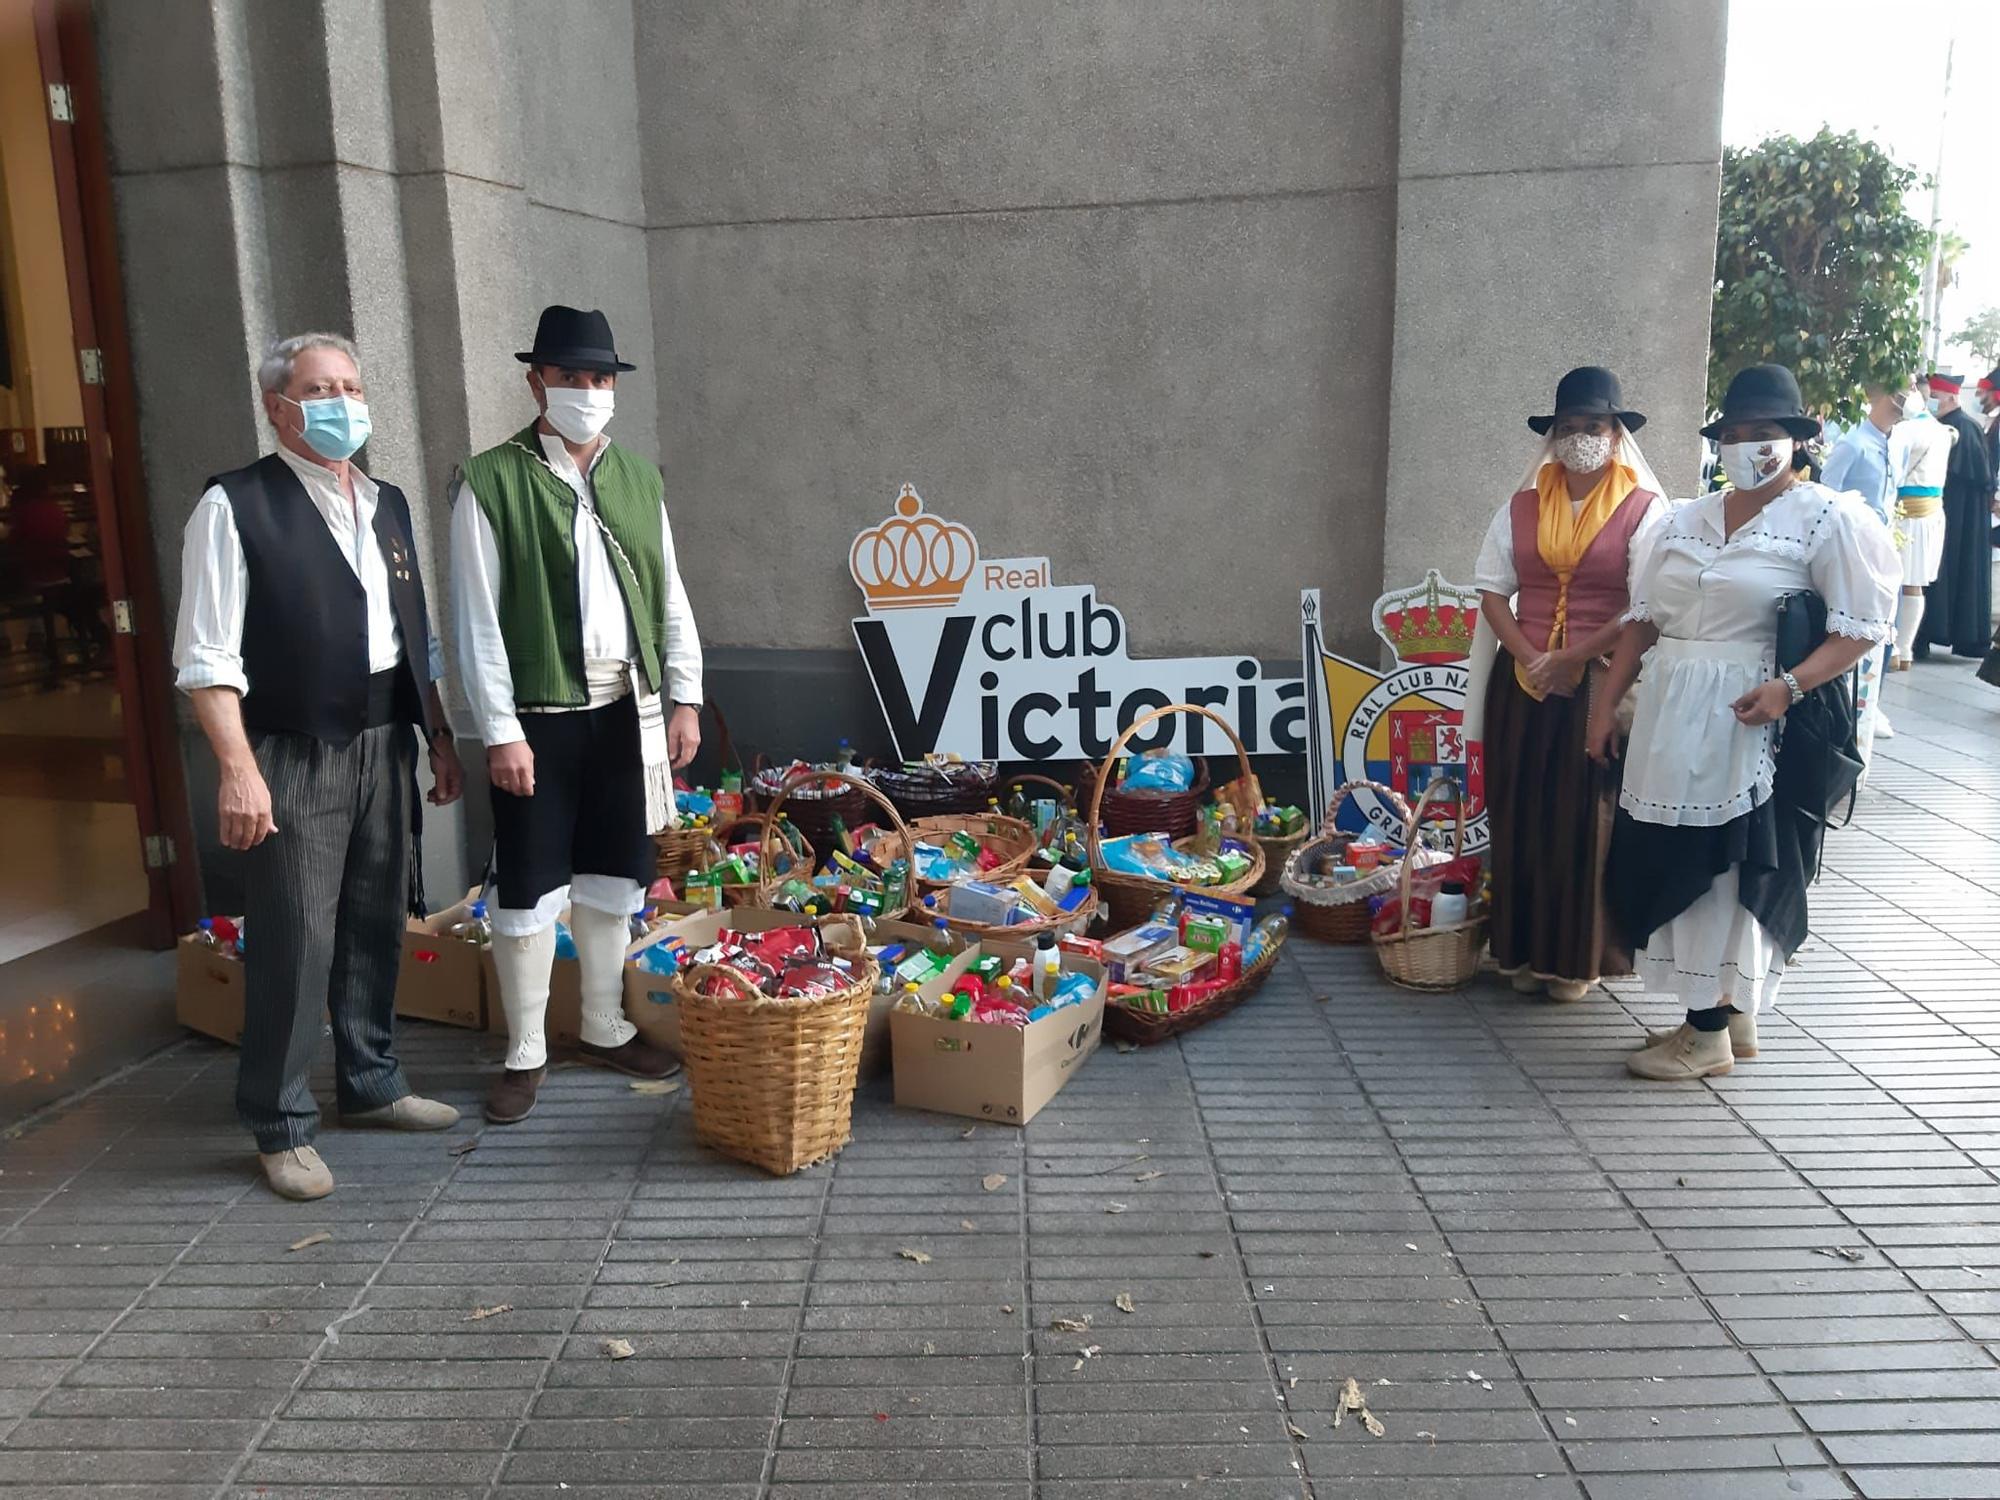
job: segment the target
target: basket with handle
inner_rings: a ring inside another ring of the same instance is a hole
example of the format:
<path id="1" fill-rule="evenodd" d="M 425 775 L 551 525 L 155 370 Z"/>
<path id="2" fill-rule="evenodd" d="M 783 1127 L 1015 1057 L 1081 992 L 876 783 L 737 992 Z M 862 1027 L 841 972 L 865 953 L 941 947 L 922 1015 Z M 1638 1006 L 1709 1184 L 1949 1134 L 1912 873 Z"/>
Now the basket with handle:
<path id="1" fill-rule="evenodd" d="M 1025 870 L 1038 844 L 1031 825 L 1007 815 L 988 812 L 976 814 L 951 814 L 916 818 L 909 823 L 907 830 L 917 841 L 938 844 L 961 832 L 969 835 L 1000 861 L 988 869 L 961 877 L 999 884 L 1009 884 Z M 924 894 L 939 892 L 955 882 L 919 879 L 918 886 Z M 871 854 L 877 845 L 894 836 L 885 834 L 870 842 Z"/>
<path id="2" fill-rule="evenodd" d="M 974 813 L 984 808 L 998 786 L 998 763 L 961 761 L 873 767 L 867 771 L 868 780 L 893 801 L 905 818 L 913 819 L 950 814 Z"/>
<path id="3" fill-rule="evenodd" d="M 993 938 L 1031 941 L 1045 933 L 1052 933 L 1059 937 L 1084 934 L 1100 911 L 1099 896 L 1094 886 L 1076 909 L 1049 917 L 1007 924 L 990 924 L 953 916 L 950 910 L 952 887 L 946 887 L 925 898 L 914 916 L 925 921 L 942 920 L 954 931 L 974 939 Z"/>
<path id="4" fill-rule="evenodd" d="M 893 832 L 879 836 L 871 842 L 871 850 L 880 850 L 884 861 L 898 857 L 910 860 L 916 839 L 892 802 L 862 778 L 845 773 L 814 770 L 800 773 L 780 788 L 764 811 L 764 816 L 775 821 L 798 786 L 829 781 L 845 783 L 843 791 L 852 790 L 857 794 L 857 809 L 863 809 L 872 800 L 889 818 Z M 755 905 L 769 906 L 780 883 L 770 870 L 760 868 Z M 907 883 L 905 903 L 893 909 L 885 907 L 879 916 L 889 918 L 903 915 L 917 899 L 915 872 L 912 866 Z M 801 834 L 810 837 L 802 827 Z"/>
<path id="5" fill-rule="evenodd" d="M 1431 993 L 1444 993 L 1460 989 L 1477 975 L 1484 946 L 1486 915 L 1470 905 L 1467 920 L 1447 926 L 1413 928 L 1410 924 L 1415 860 L 1404 859 L 1398 876 L 1399 924 L 1396 932 L 1371 934 L 1375 950 L 1385 977 L 1403 988 Z M 1408 847 L 1416 848 L 1420 828 L 1434 796 L 1453 784 L 1442 778 L 1428 785 L 1406 822 Z M 1452 859 L 1463 856 L 1466 827 L 1465 799 L 1453 788 L 1456 812 Z"/>
<path id="6" fill-rule="evenodd" d="M 1160 832 L 1177 839 L 1193 834 L 1199 822 L 1199 808 L 1212 783 L 1206 757 L 1192 756 L 1196 773 L 1192 785 L 1185 791 L 1126 787 L 1119 781 L 1117 760 L 1108 756 L 1099 768 L 1086 765 L 1079 777 L 1078 797 L 1102 798 L 1091 805 L 1101 807 L 1101 823 L 1111 835 Z M 1171 708 L 1159 712 L 1177 711 Z"/>
<path id="7" fill-rule="evenodd" d="M 793 826 L 798 843 L 796 847 L 779 832 L 779 823 L 772 813 L 745 814 L 715 829 L 713 835 L 718 845 L 726 851 L 730 845 L 730 835 L 736 830 L 747 826 L 756 828 L 759 853 L 758 867 L 760 875 L 766 867 L 772 867 L 774 879 L 781 881 L 795 877 L 809 879 L 815 867 L 816 855 L 811 843 Z M 762 904 L 767 899 L 760 880 L 723 884 L 721 891 L 723 904 L 728 907 Z M 784 869 L 776 868 L 783 861 Z"/>
<path id="8" fill-rule="evenodd" d="M 787 810 L 794 825 L 817 850 L 830 850 L 838 845 L 833 826 L 835 818 L 851 828 L 867 811 L 867 799 L 861 794 L 859 776 L 830 769 L 788 771 L 783 767 L 767 765 L 759 753 L 745 782 L 747 803 L 751 810 L 769 810 L 781 792 L 789 793 Z"/>
<path id="9" fill-rule="evenodd" d="M 1053 778 L 1036 773 L 1022 773 L 1003 778 L 998 788 L 1004 808 L 1006 793 L 1014 787 L 1034 786 L 1048 789 L 1054 796 L 1060 814 L 1064 809 L 1075 812 L 1077 795 L 1076 790 Z M 1047 847 L 1061 820 L 1059 815 L 1048 827 L 1037 836 L 1040 847 Z"/>
<path id="10" fill-rule="evenodd" d="M 1141 1010 L 1113 1000 L 1106 1004 L 1104 1025 L 1107 1035 L 1143 1046 L 1165 1041 L 1220 1017 L 1243 1003 L 1259 988 L 1275 966 L 1282 940 L 1271 942 L 1255 964 L 1245 968 L 1236 980 L 1190 1007 L 1164 1014 Z"/>
<path id="11" fill-rule="evenodd" d="M 680 1016 L 696 1140 L 723 1154 L 781 1176 L 830 1157 L 851 1139 L 851 1114 L 866 1023 L 880 968 L 864 951 L 855 961 L 854 980 L 836 993 L 807 997 L 768 997 L 742 972 L 724 965 L 697 965 L 672 980 Z"/>
<path id="12" fill-rule="evenodd" d="M 1319 942 L 1357 945 L 1370 941 L 1369 898 L 1394 890 L 1401 867 L 1413 860 L 1421 866 L 1442 861 L 1444 856 L 1420 844 L 1407 846 L 1403 859 L 1386 861 L 1374 871 L 1353 882 L 1338 884 L 1319 871 L 1322 860 L 1342 855 L 1355 836 L 1339 828 L 1337 820 L 1344 803 L 1358 791 L 1369 790 L 1408 828 L 1412 812 L 1405 798 L 1388 785 L 1360 778 L 1340 785 L 1333 794 L 1320 828 L 1289 855 L 1278 888 L 1294 901 L 1293 926 L 1301 935 Z"/>
<path id="13" fill-rule="evenodd" d="M 666 828 L 652 835 L 657 851 L 656 876 L 669 878 L 678 885 L 690 871 L 700 868 L 706 854 L 708 841 L 715 833 L 714 827 L 694 827 L 691 820 L 683 820 L 678 826 Z M 714 718 L 717 732 L 717 770 L 726 769 L 733 760 L 739 772 L 743 770 L 741 761 L 735 750 L 730 730 L 719 704 L 710 698 L 702 707 Z"/>
<path id="14" fill-rule="evenodd" d="M 1172 882 L 1115 871 L 1105 865 L 1102 856 L 1101 810 L 1119 758 L 1128 742 L 1143 729 L 1168 715 L 1185 714 L 1201 716 L 1218 726 L 1230 740 L 1241 766 L 1241 780 L 1235 786 L 1247 785 L 1252 777 L 1248 753 L 1236 731 L 1224 718 L 1203 706 L 1182 703 L 1153 710 L 1141 716 L 1112 743 L 1094 781 L 1085 824 L 1090 866 L 1115 930 L 1142 922 L 1160 899 L 1175 888 Z M 1263 854 L 1252 842 L 1249 846 L 1250 868 L 1235 881 L 1202 888 L 1220 894 L 1241 894 L 1253 886 L 1263 873 Z M 1239 824 L 1254 824 L 1255 807 L 1237 806 Z"/>
<path id="15" fill-rule="evenodd" d="M 1311 829 L 1303 827 L 1289 834 L 1267 835 L 1255 832 L 1254 823 L 1248 835 L 1254 838 L 1265 857 L 1264 875 L 1251 890 L 1252 896 L 1265 897 L 1278 893 L 1284 869 L 1290 856 L 1309 836 Z M 1253 776 L 1248 786 L 1232 800 L 1251 800 L 1261 812 L 1266 800 L 1260 783 Z M 1219 789 L 1218 796 L 1236 786 L 1232 782 L 1229 788 Z"/>

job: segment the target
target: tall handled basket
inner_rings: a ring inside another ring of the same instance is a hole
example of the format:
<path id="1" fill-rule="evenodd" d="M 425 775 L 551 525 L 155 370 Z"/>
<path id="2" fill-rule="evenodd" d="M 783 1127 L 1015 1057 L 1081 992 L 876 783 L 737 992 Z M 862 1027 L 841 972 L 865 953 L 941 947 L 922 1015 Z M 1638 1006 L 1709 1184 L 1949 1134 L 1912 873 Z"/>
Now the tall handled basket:
<path id="1" fill-rule="evenodd" d="M 774 825 L 787 799 L 798 786 L 810 784 L 816 786 L 831 781 L 843 783 L 859 795 L 856 803 L 862 807 L 871 799 L 889 818 L 893 832 L 875 841 L 872 847 L 886 860 L 897 857 L 912 859 L 915 841 L 910 829 L 892 802 L 862 778 L 843 773 L 816 771 L 800 773 L 780 788 L 765 810 L 764 817 Z M 768 907 L 780 883 L 768 870 L 760 869 L 756 895 L 756 905 Z M 906 902 L 892 911 L 886 907 L 879 915 L 886 918 L 902 915 L 917 899 L 915 870 L 911 868 L 906 885 Z M 826 847 L 829 857 L 835 844 L 829 843 Z"/>
<path id="2" fill-rule="evenodd" d="M 1418 862 L 1413 858 L 1403 860 L 1399 881 L 1399 929 L 1391 934 L 1373 934 L 1374 948 L 1385 977 L 1402 988 L 1439 994 L 1461 988 L 1476 977 L 1484 948 L 1486 914 L 1472 909 L 1476 904 L 1476 892 L 1465 921 L 1447 926 L 1414 928 L 1410 925 L 1413 878 Z M 1423 818 L 1439 789 L 1452 784 L 1442 778 L 1429 784 L 1406 822 L 1406 845 L 1414 854 Z M 1466 829 L 1465 798 L 1457 795 L 1453 859 L 1463 856 Z"/>

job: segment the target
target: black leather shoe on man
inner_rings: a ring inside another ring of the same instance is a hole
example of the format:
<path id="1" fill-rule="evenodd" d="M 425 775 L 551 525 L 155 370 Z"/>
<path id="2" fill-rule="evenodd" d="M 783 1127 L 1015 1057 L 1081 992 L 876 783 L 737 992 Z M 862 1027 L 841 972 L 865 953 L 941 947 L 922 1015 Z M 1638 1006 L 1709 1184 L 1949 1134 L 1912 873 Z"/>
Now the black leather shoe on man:
<path id="1" fill-rule="evenodd" d="M 681 1063 L 663 1050 L 652 1046 L 639 1037 L 635 1036 L 618 1046 L 598 1046 L 587 1043 L 580 1043 L 579 1050 L 582 1060 L 640 1078 L 657 1080 L 672 1077 L 681 1071 Z"/>
<path id="2" fill-rule="evenodd" d="M 515 1123 L 527 1117 L 534 1110 L 540 1086 L 546 1076 L 546 1066 L 532 1069 L 506 1069 L 489 1092 L 483 1111 L 488 1121 L 497 1124 Z"/>

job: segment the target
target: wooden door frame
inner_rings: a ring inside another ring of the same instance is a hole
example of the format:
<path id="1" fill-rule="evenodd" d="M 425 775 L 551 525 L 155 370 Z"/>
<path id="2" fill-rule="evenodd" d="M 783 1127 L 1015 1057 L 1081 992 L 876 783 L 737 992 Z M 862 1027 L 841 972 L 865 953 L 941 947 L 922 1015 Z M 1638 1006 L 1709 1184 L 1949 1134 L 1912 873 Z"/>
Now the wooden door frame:
<path id="1" fill-rule="evenodd" d="M 177 932 L 192 929 L 199 909 L 198 869 L 174 697 L 173 678 L 143 474 L 135 385 L 120 271 L 92 8 L 85 0 L 33 0 L 34 27 L 44 86 L 67 86 L 73 120 L 48 119 L 76 347 L 102 350 L 103 384 L 82 384 L 86 430 L 105 437 L 88 445 L 107 598 L 130 600 L 133 630 L 113 636 L 126 739 L 127 778 L 143 838 L 161 834 L 171 840 L 173 859 L 149 871 L 149 937 L 160 947 L 171 946 Z"/>

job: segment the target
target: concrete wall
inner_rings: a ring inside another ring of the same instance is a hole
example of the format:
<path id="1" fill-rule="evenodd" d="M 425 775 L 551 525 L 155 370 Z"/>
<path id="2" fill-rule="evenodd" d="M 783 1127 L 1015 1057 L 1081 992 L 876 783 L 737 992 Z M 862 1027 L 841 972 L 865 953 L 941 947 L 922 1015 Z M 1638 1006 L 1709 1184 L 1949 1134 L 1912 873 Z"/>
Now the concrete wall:
<path id="1" fill-rule="evenodd" d="M 249 371 L 266 338 L 310 323 L 352 328 L 362 343 L 378 421 L 369 459 L 417 501 L 435 591 L 448 465 L 526 418 L 518 350 L 546 300 L 605 307 L 637 372 L 621 382 L 617 436 L 660 461 L 718 698 L 746 744 L 785 754 L 876 723 L 847 626 L 858 601 L 845 570 L 845 543 L 910 481 L 996 553 L 1048 553 L 1063 579 L 1096 581 L 1129 618 L 1140 654 L 1246 650 L 1281 661 L 1295 654 L 1297 589 L 1312 584 L 1361 603 L 1434 562 L 1463 575 L 1484 523 L 1529 451 L 1523 420 L 1571 364 L 1608 361 L 1653 420 L 1648 447 L 1671 483 L 1691 479 L 1714 221 L 1724 0 L 1667 0 L 1639 11 L 1572 0 L 1087 0 L 562 0 L 289 0 L 99 0 L 100 27 L 153 510 L 171 600 L 178 533 L 201 477 L 264 446 Z M 478 792 L 449 856 L 485 847 Z M 1373 641 L 1359 609 L 1339 639 L 1364 652 Z"/>

